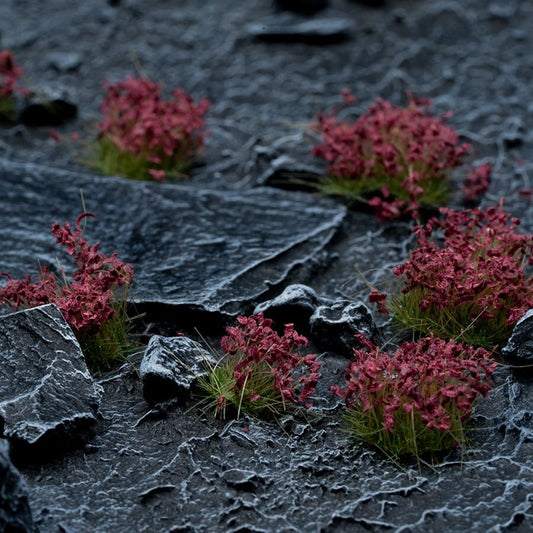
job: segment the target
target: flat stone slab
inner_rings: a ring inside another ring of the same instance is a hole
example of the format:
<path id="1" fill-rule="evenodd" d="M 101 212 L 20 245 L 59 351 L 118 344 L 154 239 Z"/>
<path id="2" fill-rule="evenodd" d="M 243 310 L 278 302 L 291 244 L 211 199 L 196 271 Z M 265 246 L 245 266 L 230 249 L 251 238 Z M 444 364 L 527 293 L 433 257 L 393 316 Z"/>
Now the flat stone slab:
<path id="1" fill-rule="evenodd" d="M 132 297 L 138 302 L 155 302 L 237 314 L 244 303 L 255 300 L 268 289 L 283 282 L 295 267 L 311 259 L 326 246 L 344 218 L 345 209 L 331 201 L 304 194 L 261 188 L 243 191 L 199 189 L 185 183 L 136 182 L 118 177 L 103 177 L 50 169 L 34 165 L 15 164 L 0 158 L 0 240 L 3 252 L 0 258 L 0 269 L 18 278 L 38 269 L 38 263 L 55 266 L 59 257 L 65 270 L 71 264 L 49 233 L 52 222 L 73 221 L 83 209 L 79 194 L 82 188 L 87 209 L 100 217 L 87 223 L 86 234 L 88 240 L 101 243 L 100 249 L 109 254 L 114 252 L 134 266 L 136 282 Z"/>
<path id="2" fill-rule="evenodd" d="M 87 430 L 95 423 L 100 396 L 99 389 L 88 372 L 82 352 L 72 331 L 54 303 L 0 317 L 0 421 L 3 427 L 2 436 L 12 440 L 14 444 L 25 449 L 42 452 L 44 448 L 67 448 L 69 441 L 77 438 L 79 432 Z"/>

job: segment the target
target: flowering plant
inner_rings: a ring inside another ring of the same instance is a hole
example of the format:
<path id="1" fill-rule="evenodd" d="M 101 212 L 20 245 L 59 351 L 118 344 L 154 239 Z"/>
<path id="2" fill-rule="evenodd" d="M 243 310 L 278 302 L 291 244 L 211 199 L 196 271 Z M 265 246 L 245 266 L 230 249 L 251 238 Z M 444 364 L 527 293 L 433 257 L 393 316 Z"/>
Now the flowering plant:
<path id="1" fill-rule="evenodd" d="M 314 129 L 322 133 L 323 143 L 313 149 L 313 153 L 329 162 L 327 176 L 322 183 L 322 190 L 327 194 L 337 194 L 364 201 L 374 208 L 377 218 L 381 221 L 407 215 L 418 219 L 420 206 L 439 205 L 446 201 L 449 193 L 448 178 L 452 169 L 461 165 L 470 146 L 465 143 L 459 144 L 459 135 L 444 123 L 450 112 L 438 118 L 428 115 L 429 102 L 412 99 L 406 107 L 399 107 L 379 98 L 368 110 L 353 123 L 337 119 L 337 113 L 320 115 Z M 353 97 L 345 91 L 344 95 L 345 101 L 353 101 Z"/>
<path id="2" fill-rule="evenodd" d="M 416 455 L 441 451 L 455 447 L 464 440 L 464 425 L 471 413 L 476 400 L 480 395 L 486 396 L 491 389 L 490 380 L 496 364 L 490 361 L 490 353 L 482 348 L 474 348 L 463 343 L 436 338 L 432 335 L 413 342 L 406 342 L 391 356 L 386 352 L 382 352 L 362 335 L 357 335 L 364 348 L 354 350 L 354 360 L 349 363 L 345 372 L 346 389 L 342 389 L 337 385 L 331 387 L 332 392 L 345 399 L 347 410 L 346 418 L 354 437 L 377 446 L 394 456 L 409 453 Z"/>
<path id="3" fill-rule="evenodd" d="M 30 275 L 23 279 L 13 279 L 7 274 L 2 274 L 8 280 L 5 286 L 0 288 L 0 305 L 8 305 L 14 308 L 29 308 L 50 303 L 56 304 L 75 333 L 89 364 L 96 369 L 103 369 L 111 366 L 114 360 L 120 357 L 127 342 L 127 319 L 125 305 L 126 295 L 124 290 L 119 295 L 119 288 L 126 289 L 132 281 L 133 271 L 131 265 L 121 262 L 115 254 L 108 256 L 98 251 L 99 244 L 90 245 L 82 236 L 81 221 L 87 217 L 96 217 L 91 213 L 82 213 L 77 218 L 74 232 L 68 222 L 62 225 L 54 223 L 51 231 L 57 243 L 65 247 L 68 254 L 72 256 L 77 267 L 72 274 L 72 282 L 68 281 L 62 270 L 60 278 L 52 274 L 46 266 L 41 267 L 38 282 L 33 282 Z"/>
<path id="4" fill-rule="evenodd" d="M 17 91 L 23 94 L 27 93 L 26 89 L 21 87 L 17 87 L 17 82 L 23 73 L 23 68 L 15 63 L 11 50 L 2 50 L 0 53 L 0 118 L 9 121 L 13 119 L 13 115 L 15 111 L 15 104 L 13 98 L 13 94 Z"/>
<path id="5" fill-rule="evenodd" d="M 308 340 L 296 332 L 292 324 L 287 324 L 282 336 L 272 329 L 272 320 L 265 318 L 262 313 L 248 317 L 242 316 L 237 317 L 238 326 L 227 328 L 227 335 L 221 339 L 221 346 L 224 354 L 220 363 L 210 369 L 207 377 L 201 379 L 201 387 L 215 402 L 215 413 L 225 417 L 228 404 L 237 408 L 237 418 L 241 411 L 251 415 L 261 417 L 276 416 L 288 409 L 288 404 L 305 403 L 314 391 L 320 375 L 319 370 L 321 365 L 314 354 L 300 355 L 295 348 L 308 345 Z"/>
<path id="6" fill-rule="evenodd" d="M 463 204 L 475 204 L 484 193 L 488 190 L 491 176 L 492 174 L 492 167 L 488 164 L 484 164 L 477 167 L 472 168 L 468 174 L 462 187 L 463 196 L 462 200 Z"/>
<path id="7" fill-rule="evenodd" d="M 516 233 L 520 221 L 503 210 L 501 204 L 484 210 L 478 208 L 460 211 L 442 208 L 443 221 L 433 218 L 424 226 L 415 226 L 417 248 L 411 251 L 409 259 L 392 270 L 404 282 L 400 296 L 393 299 L 389 307 L 398 321 L 407 326 L 426 333 L 432 331 L 439 336 L 447 338 L 457 338 L 474 345 L 489 347 L 506 342 L 513 325 L 533 306 L 533 277 L 526 272 L 527 266 L 533 264 L 533 235 Z M 438 232 L 442 232 L 444 238 L 442 246 L 438 245 Z"/>
<path id="8" fill-rule="evenodd" d="M 204 116 L 210 104 L 205 98 L 195 103 L 185 91 L 179 88 L 174 91 L 170 100 L 164 100 L 161 96 L 161 85 L 143 78 L 138 79 L 130 77 L 124 81 L 112 84 L 106 82 L 107 93 L 102 105 L 103 120 L 99 123 L 98 152 L 94 159 L 94 165 L 106 174 L 118 173 L 131 178 L 163 180 L 167 178 L 180 177 L 193 161 L 195 157 L 204 147 Z"/>

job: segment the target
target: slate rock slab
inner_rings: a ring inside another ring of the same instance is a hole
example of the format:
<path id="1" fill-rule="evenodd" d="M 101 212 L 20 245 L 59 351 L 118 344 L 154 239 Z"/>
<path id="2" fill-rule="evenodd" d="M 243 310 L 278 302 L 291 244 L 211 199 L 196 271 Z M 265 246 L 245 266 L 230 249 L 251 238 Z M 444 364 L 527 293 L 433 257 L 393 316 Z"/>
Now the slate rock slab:
<path id="1" fill-rule="evenodd" d="M 533 310 L 529 310 L 516 324 L 512 334 L 506 346 L 502 349 L 501 353 L 505 361 L 511 365 L 524 366 L 533 364 Z"/>
<path id="2" fill-rule="evenodd" d="M 325 199 L 319 199 L 309 195 L 264 188 L 243 191 L 199 189 L 187 184 L 175 183 L 136 182 L 118 177 L 103 177 L 14 163 L 0 159 L 0 239 L 3 251 L 0 261 L 0 270 L 19 277 L 37 269 L 37 262 L 55 267 L 59 255 L 63 267 L 67 268 L 69 260 L 54 243 L 49 230 L 53 222 L 73 221 L 81 211 L 80 187 L 83 191 L 87 209 L 100 217 L 88 224 L 84 235 L 92 242 L 101 241 L 101 249 L 107 253 L 117 252 L 120 258 L 133 264 L 136 281 L 133 297 L 138 302 L 154 302 L 230 314 L 241 312 L 244 305 L 284 282 L 295 268 L 317 257 L 337 231 L 345 216 L 345 208 Z"/>
<path id="3" fill-rule="evenodd" d="M 54 304 L 50 304 L 0 317 L 0 417 L 3 427 L 3 436 L 11 440 L 16 448 L 33 454 L 65 448 L 94 425 L 100 397 L 99 391 L 87 369 L 83 355 L 75 336 L 59 310 Z"/>
<path id="4" fill-rule="evenodd" d="M 191 397 L 192 389 L 200 376 L 206 375 L 207 362 L 215 365 L 216 361 L 206 348 L 191 339 L 183 336 L 173 337 L 166 337 L 155 335 L 150 339 L 140 366 L 139 372 L 143 383 L 143 394 L 149 403 L 154 403 L 176 397 L 184 402 Z"/>
<path id="5" fill-rule="evenodd" d="M 19 471 L 15 468 L 10 459 L 8 449 L 9 449 L 8 442 L 4 439 L 0 439 L 0 531 L 12 533 L 37 533 L 37 529 L 34 524 L 29 505 L 26 486 L 21 477 Z"/>

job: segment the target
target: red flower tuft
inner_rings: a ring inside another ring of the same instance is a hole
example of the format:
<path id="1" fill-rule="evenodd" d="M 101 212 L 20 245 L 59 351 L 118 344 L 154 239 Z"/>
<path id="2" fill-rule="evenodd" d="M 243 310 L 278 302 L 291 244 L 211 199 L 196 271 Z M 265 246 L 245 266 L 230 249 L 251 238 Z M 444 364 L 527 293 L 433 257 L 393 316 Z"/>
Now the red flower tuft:
<path id="1" fill-rule="evenodd" d="M 285 325 L 285 333 L 281 336 L 272 329 L 272 321 L 261 314 L 248 317 L 238 316 L 238 326 L 226 328 L 228 335 L 222 338 L 221 343 L 223 351 L 227 354 L 239 354 L 239 359 L 234 368 L 234 376 L 236 380 L 235 391 L 239 393 L 245 388 L 252 374 L 262 365 L 266 365 L 272 373 L 274 389 L 282 395 L 283 399 L 296 403 L 304 403 L 314 391 L 318 380 L 320 376 L 319 371 L 321 365 L 314 354 L 300 355 L 295 349 L 301 346 L 306 346 L 308 342 L 307 338 L 297 333 L 292 324 Z M 249 401 L 256 401 L 260 398 L 254 391 L 250 391 Z M 299 377 L 294 376 L 296 371 L 300 373 Z"/>
<path id="2" fill-rule="evenodd" d="M 443 123 L 449 114 L 436 118 L 427 113 L 429 101 L 412 99 L 407 107 L 397 107 L 379 98 L 370 108 L 353 123 L 338 119 L 336 114 L 319 116 L 315 129 L 323 135 L 323 143 L 313 149 L 313 153 L 331 163 L 326 172 L 330 177 L 357 185 L 361 193 L 375 194 L 370 199 L 369 204 L 374 207 L 376 214 L 381 221 L 407 215 L 417 218 L 420 205 L 426 203 L 426 192 L 440 182 L 445 182 L 450 171 L 463 163 L 463 159 L 470 147 L 467 143 L 459 144 L 459 134 Z M 349 93 L 343 92 L 345 101 L 351 98 Z M 388 185 L 386 192 L 382 185 Z M 382 192 L 376 196 L 376 191 Z"/>

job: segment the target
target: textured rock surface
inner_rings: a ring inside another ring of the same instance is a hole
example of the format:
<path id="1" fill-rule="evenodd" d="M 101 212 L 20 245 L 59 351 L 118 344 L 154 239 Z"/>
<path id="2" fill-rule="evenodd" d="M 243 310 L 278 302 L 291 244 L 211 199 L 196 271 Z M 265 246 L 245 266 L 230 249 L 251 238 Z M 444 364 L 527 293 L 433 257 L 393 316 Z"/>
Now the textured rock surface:
<path id="1" fill-rule="evenodd" d="M 26 165 L 16 165 L 0 159 L 0 240 L 7 251 L 2 257 L 1 268 L 15 277 L 25 276 L 25 272 L 37 270 L 37 261 L 54 267 L 59 250 L 50 234 L 50 226 L 55 221 L 74 220 L 81 209 L 79 192 L 82 187 L 88 211 L 97 212 L 100 218 L 86 228 L 87 239 L 102 242 L 102 250 L 117 252 L 122 259 L 133 264 L 136 277 L 135 300 L 139 302 L 155 302 L 204 310 L 237 313 L 246 304 L 283 282 L 298 265 L 317 258 L 342 222 L 345 210 L 331 201 L 265 188 L 239 192 L 202 189 L 180 184 L 139 183 L 120 178 L 104 178 Z M 67 269 L 68 257 L 62 256 L 62 264 Z"/>
<path id="2" fill-rule="evenodd" d="M 533 310 L 529 310 L 517 323 L 514 328 L 513 332 L 507 344 L 502 350 L 502 355 L 505 361 L 512 365 L 524 366 L 527 365 L 533 365 Z"/>
<path id="3" fill-rule="evenodd" d="M 0 317 L 0 419 L 3 428 L 2 436 L 12 440 L 13 445 L 33 454 L 67 448 L 75 442 L 81 433 L 85 432 L 95 424 L 100 394 L 87 369 L 83 355 L 72 331 L 55 305 L 51 304 Z"/>
<path id="4" fill-rule="evenodd" d="M 37 533 L 32 517 L 28 500 L 27 489 L 18 471 L 11 462 L 8 450 L 8 442 L 4 439 L 0 439 L 0 531 L 11 533 Z"/>
<path id="5" fill-rule="evenodd" d="M 345 20 L 325 18 L 301 21 L 295 20 L 291 17 L 287 17 L 283 20 L 279 17 L 273 17 L 263 20 L 259 23 L 249 24 L 248 30 L 252 36 L 258 39 L 269 42 L 285 42 L 291 43 L 298 42 L 319 45 L 335 43 L 347 39 L 352 31 L 352 25 Z"/>
<path id="6" fill-rule="evenodd" d="M 294 284 L 286 287 L 283 292 L 272 299 L 258 304 L 254 310 L 254 314 L 262 313 L 267 317 L 272 319 L 276 325 L 280 326 L 287 323 L 294 323 L 296 328 L 301 333 L 309 332 L 309 319 L 319 305 L 325 303 L 326 299 L 319 296 L 311 287 L 301 284 Z"/>
<path id="7" fill-rule="evenodd" d="M 358 344 L 354 338 L 355 334 L 360 334 L 377 343 L 377 329 L 369 309 L 362 303 L 357 303 L 341 300 L 328 305 L 322 305 L 318 307 L 310 318 L 310 330 L 314 342 L 321 350 L 330 351 L 350 357 L 353 355 L 353 348 Z"/>
<path id="8" fill-rule="evenodd" d="M 109 179 L 107 187 L 83 173 L 24 171 L 4 166 L 0 213 L 1 271 L 16 268 L 20 276 L 40 261 L 53 264 L 57 251 L 48 234 L 49 218 L 72 219 L 80 210 L 78 185 L 88 186 L 87 205 L 101 216 L 86 229 L 109 252 L 114 250 L 154 269 L 182 235 L 173 203 L 180 197 L 188 207 L 191 197 L 180 192 L 193 189 L 246 191 L 259 183 L 324 169 L 325 163 L 310 156 L 310 146 L 318 142 L 302 125 L 339 103 L 339 90 L 349 86 L 359 99 L 353 109 L 342 111 L 344 117 L 362 113 L 378 95 L 397 104 L 405 102 L 405 90 L 433 99 L 434 112 L 455 111 L 449 122 L 475 147 L 472 163 L 491 162 L 495 169 L 485 205 L 494 203 L 504 194 L 506 208 L 521 218 L 523 231 L 533 231 L 533 204 L 517 194 L 520 188 L 531 188 L 533 140 L 530 85 L 533 74 L 533 3 L 517 0 L 389 0 L 385 2 L 330 0 L 330 8 L 309 18 L 343 19 L 352 25 L 348 37 L 336 44 L 317 46 L 296 41 L 269 43 L 251 37 L 249 27 L 275 15 L 271 0 L 230 1 L 184 2 L 125 0 L 119 2 L 46 0 L 36 11 L 29 1 L 3 0 L 0 4 L 2 47 L 11 47 L 29 75 L 23 82 L 37 87 L 56 80 L 73 89 L 80 117 L 61 127 L 61 133 L 88 132 L 99 118 L 103 79 L 117 80 L 136 73 L 138 64 L 148 77 L 212 100 L 208 116 L 209 136 L 204 164 L 194 169 L 187 186 L 133 184 L 149 210 L 139 221 L 123 180 Z M 471 448 L 451 453 L 433 470 L 403 461 L 399 467 L 366 447 L 353 446 L 338 419 L 337 399 L 326 394 L 330 385 L 341 380 L 346 359 L 323 357 L 325 380 L 320 384 L 315 407 L 327 416 L 315 422 L 285 421 L 282 427 L 245 420 L 224 424 L 193 407 L 156 409 L 147 406 L 134 368 L 103 378 L 102 420 L 97 437 L 86 447 L 40 467 L 24 466 L 33 512 L 43 533 L 68 531 L 99 533 L 141 531 L 260 531 L 349 532 L 362 530 L 416 532 L 529 531 L 533 515 L 532 426 L 533 385 L 499 370 L 494 392 L 478 406 Z M 345 296 L 365 301 L 369 290 L 354 268 L 355 263 L 371 285 L 381 288 L 391 276 L 390 268 L 406 257 L 412 241 L 409 224 L 378 225 L 368 213 L 349 213 L 339 233 L 325 250 L 333 261 L 321 261 L 322 253 L 314 254 L 307 274 L 290 281 L 279 274 L 287 269 L 282 254 L 271 261 L 261 275 L 282 280 L 265 294 L 261 285 L 257 302 L 235 288 L 240 308 L 274 297 L 289 283 L 301 282 L 332 299 Z M 16 160 L 80 171 L 78 145 L 50 140 L 47 130 L 18 127 L 0 131 L 0 155 Z M 197 291 L 189 298 L 178 274 L 169 268 L 157 276 L 169 276 L 168 286 L 141 294 L 142 298 L 165 296 L 195 302 Z M 76 71 L 58 72 L 44 57 L 45 52 L 78 52 L 83 59 Z M 8 198 L 18 198 L 17 182 L 23 182 L 26 209 L 12 209 Z M 298 210 L 290 216 L 303 232 L 315 228 Z M 121 231 L 108 242 L 105 227 L 117 219 Z M 272 221 L 253 243 L 268 246 Z M 239 207 L 233 204 L 224 217 L 240 217 Z M 228 485 L 226 479 L 244 481 L 247 490 Z M 205 281 L 200 274 L 211 265 L 201 263 L 198 287 Z M 169 334 L 176 335 L 182 326 L 177 322 Z M 29 227 L 35 239 L 24 240 Z M 380 10 L 364 5 L 384 3 Z M 160 212 L 164 221 L 152 222 Z M 261 219 L 261 202 L 255 215 Z"/>
<path id="9" fill-rule="evenodd" d="M 192 388 L 200 376 L 205 375 L 208 362 L 214 363 L 216 362 L 208 351 L 198 343 L 186 337 L 165 337 L 158 335 L 153 335 L 150 339 L 140 366 L 139 372 L 143 383 L 143 392 L 146 399 L 150 402 L 157 402 L 176 397 L 180 398 L 183 403 L 192 397 Z"/>

